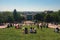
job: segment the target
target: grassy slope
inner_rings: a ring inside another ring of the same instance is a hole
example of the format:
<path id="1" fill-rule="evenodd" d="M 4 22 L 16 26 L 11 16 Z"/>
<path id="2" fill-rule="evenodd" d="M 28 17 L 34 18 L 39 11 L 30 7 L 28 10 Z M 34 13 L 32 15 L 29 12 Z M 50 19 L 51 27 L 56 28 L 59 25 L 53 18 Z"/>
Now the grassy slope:
<path id="1" fill-rule="evenodd" d="M 0 40 L 60 40 L 60 33 L 58 33 L 52 32 L 55 30 L 53 29 L 47 28 L 49 29 L 43 28 L 43 30 L 39 29 L 37 29 L 37 34 L 29 34 L 31 33 L 27 34 L 22 33 L 22 30 L 20 29 L 11 28 L 8 28 L 4 29 L 0 29 Z M 29 28 L 28 25 L 27 27 Z"/>

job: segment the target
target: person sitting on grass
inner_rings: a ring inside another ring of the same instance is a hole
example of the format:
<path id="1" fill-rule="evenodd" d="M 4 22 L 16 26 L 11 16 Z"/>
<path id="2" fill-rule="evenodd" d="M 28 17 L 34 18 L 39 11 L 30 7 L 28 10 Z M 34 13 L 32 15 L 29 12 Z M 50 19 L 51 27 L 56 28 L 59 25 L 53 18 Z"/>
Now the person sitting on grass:
<path id="1" fill-rule="evenodd" d="M 34 28 L 30 27 L 30 33 L 33 33 L 33 29 Z"/>
<path id="2" fill-rule="evenodd" d="M 57 28 L 59 27 L 55 28 L 54 32 L 60 33 L 59 32 L 59 28 Z"/>
<path id="3" fill-rule="evenodd" d="M 36 28 L 32 28 L 31 26 L 30 31 L 30 33 L 37 33 Z"/>
<path id="4" fill-rule="evenodd" d="M 37 33 L 36 28 L 33 28 L 33 33 Z"/>
<path id="5" fill-rule="evenodd" d="M 24 34 L 28 34 L 28 28 L 25 28 L 24 32 L 26 33 Z"/>

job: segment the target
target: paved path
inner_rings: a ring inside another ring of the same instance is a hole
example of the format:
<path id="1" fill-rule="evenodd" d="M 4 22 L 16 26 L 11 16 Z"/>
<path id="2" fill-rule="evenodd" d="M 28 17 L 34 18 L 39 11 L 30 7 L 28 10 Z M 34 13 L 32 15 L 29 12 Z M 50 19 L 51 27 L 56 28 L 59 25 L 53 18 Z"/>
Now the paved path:
<path id="1" fill-rule="evenodd" d="M 51 28 L 57 28 L 57 26 L 60 30 L 60 25 L 49 24 L 48 27 Z"/>
<path id="2" fill-rule="evenodd" d="M 48 26 L 50 28 L 54 28 L 58 27 L 60 30 L 60 25 L 57 25 L 49 23 Z M 0 26 L 0 28 L 6 28 L 8 24 L 8 23 L 2 26 Z M 34 23 L 35 22 L 29 21 L 25 21 L 26 24 Z M 24 25 L 25 25 L 25 24 L 24 23 Z"/>
<path id="3" fill-rule="evenodd" d="M 7 26 L 7 24 L 0 26 L 0 28 L 6 28 Z"/>

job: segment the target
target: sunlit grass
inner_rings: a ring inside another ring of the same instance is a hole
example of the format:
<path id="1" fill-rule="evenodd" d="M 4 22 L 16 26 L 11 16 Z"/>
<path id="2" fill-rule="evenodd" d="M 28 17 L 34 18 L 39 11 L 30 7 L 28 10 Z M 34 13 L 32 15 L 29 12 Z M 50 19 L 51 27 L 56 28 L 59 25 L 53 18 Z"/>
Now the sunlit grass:
<path id="1" fill-rule="evenodd" d="M 43 28 L 41 31 L 41 29 L 37 29 L 37 33 L 36 34 L 32 34 L 28 33 L 29 34 L 24 34 L 22 31 L 22 29 L 15 29 L 15 27 L 11 27 L 11 28 L 0 29 L 0 40 L 60 40 L 60 33 L 56 33 L 55 34 L 54 29 L 47 28 Z M 26 27 L 28 28 L 28 31 L 31 26 L 23 26 Z M 32 27 L 36 27 L 34 24 Z"/>

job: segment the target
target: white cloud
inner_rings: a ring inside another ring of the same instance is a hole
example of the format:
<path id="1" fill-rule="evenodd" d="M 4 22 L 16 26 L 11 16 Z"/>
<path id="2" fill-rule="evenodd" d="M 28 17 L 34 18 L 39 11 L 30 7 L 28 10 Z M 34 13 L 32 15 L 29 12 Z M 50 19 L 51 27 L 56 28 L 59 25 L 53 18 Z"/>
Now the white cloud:
<path id="1" fill-rule="evenodd" d="M 0 11 L 13 11 L 15 9 L 18 11 L 39 11 L 50 10 L 54 10 L 55 11 L 60 9 L 58 8 L 54 8 L 42 7 L 19 7 L 15 6 L 11 7 L 10 6 L 8 7 L 4 6 L 0 6 Z"/>

